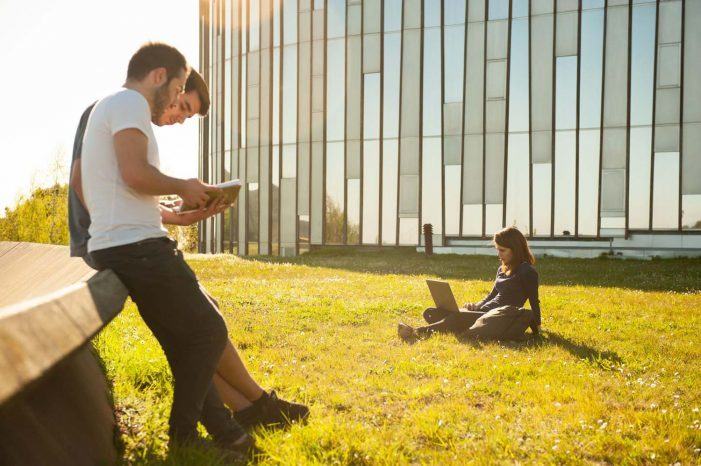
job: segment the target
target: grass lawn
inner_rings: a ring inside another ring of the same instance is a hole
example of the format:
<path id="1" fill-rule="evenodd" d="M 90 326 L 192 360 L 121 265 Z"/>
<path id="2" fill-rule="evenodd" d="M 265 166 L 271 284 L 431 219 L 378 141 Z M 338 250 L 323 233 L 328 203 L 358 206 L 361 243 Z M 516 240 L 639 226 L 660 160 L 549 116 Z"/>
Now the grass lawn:
<path id="1" fill-rule="evenodd" d="M 423 256 L 410 249 L 323 249 L 292 259 L 192 255 L 188 260 L 204 285 L 219 302 L 228 323 L 231 338 L 254 375 L 264 387 L 277 390 L 282 397 L 308 403 L 312 411 L 309 424 L 284 431 L 258 432 L 256 437 L 263 454 L 260 464 L 675 464 L 701 464 L 701 260 L 622 261 L 605 259 L 587 260 L 543 258 L 538 261 L 544 334 L 522 343 L 466 344 L 451 336 L 438 336 L 411 346 L 401 342 L 395 333 L 398 320 L 419 324 L 422 310 L 432 304 L 424 279 L 437 277 L 449 280 L 459 302 L 477 301 L 490 291 L 497 265 L 496 257 L 462 256 Z M 165 444 L 172 378 L 160 348 L 132 304 L 94 340 L 113 385 L 126 462 L 140 464 L 222 464 L 212 451 L 183 451 L 167 457 Z"/>

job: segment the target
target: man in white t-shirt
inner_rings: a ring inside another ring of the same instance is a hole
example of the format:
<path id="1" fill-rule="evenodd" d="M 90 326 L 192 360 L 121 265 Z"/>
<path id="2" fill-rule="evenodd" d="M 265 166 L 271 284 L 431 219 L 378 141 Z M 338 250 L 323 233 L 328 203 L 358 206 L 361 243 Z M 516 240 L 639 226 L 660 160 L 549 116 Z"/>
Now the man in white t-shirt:
<path id="1" fill-rule="evenodd" d="M 209 197 L 206 193 L 217 189 L 196 179 L 183 180 L 167 176 L 160 172 L 158 148 L 151 126 L 183 91 L 189 68 L 184 57 L 173 47 L 158 43 L 149 43 L 140 48 L 130 60 L 126 82 L 122 89 L 98 101 L 89 117 L 83 140 L 81 166 L 83 198 L 91 218 L 89 230 L 88 251 L 98 269 L 112 269 L 127 288 L 141 315 L 163 348 L 173 373 L 174 392 L 169 424 L 170 443 L 179 444 L 197 440 L 197 421 L 202 422 L 219 446 L 229 451 L 244 452 L 249 450 L 252 440 L 233 419 L 219 398 L 212 382 L 216 366 L 228 340 L 228 332 L 222 316 L 201 289 L 194 273 L 185 262 L 175 242 L 167 238 L 159 207 L 158 195 L 178 194 L 186 204 L 204 208 Z"/>

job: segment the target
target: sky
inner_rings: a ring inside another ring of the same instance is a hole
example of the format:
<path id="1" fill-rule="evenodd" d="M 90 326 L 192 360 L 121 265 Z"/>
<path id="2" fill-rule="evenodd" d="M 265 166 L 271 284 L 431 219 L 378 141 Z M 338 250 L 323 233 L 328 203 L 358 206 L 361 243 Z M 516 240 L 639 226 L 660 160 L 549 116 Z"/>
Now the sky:
<path id="1" fill-rule="evenodd" d="M 59 159 L 64 167 L 60 180 L 66 183 L 75 131 L 82 112 L 92 102 L 118 89 L 124 83 L 129 58 L 146 41 L 162 41 L 177 47 L 194 67 L 198 68 L 198 2 L 194 0 L 122 0 L 118 2 L 101 0 L 71 0 L 67 1 L 31 0 L 0 0 L 0 102 L 0 156 L 3 160 L 3 168 L 0 172 L 0 216 L 6 207 L 14 205 L 19 195 L 28 193 L 32 186 L 48 184 L 55 178 L 53 168 Z M 198 122 L 193 118 L 184 124 L 155 130 L 160 152 L 162 172 L 178 177 L 197 177 Z"/>

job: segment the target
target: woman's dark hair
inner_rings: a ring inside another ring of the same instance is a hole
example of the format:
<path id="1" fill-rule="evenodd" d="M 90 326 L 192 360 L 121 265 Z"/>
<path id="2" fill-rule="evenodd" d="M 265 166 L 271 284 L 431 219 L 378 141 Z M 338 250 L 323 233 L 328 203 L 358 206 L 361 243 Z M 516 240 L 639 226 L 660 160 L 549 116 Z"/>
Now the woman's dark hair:
<path id="1" fill-rule="evenodd" d="M 184 92 L 187 93 L 194 90 L 197 92 L 200 102 L 200 109 L 198 113 L 202 116 L 206 116 L 210 106 L 210 99 L 207 85 L 203 78 L 196 70 L 192 69 L 186 82 Z"/>
<path id="2" fill-rule="evenodd" d="M 165 67 L 167 74 L 167 81 L 169 81 L 179 74 L 182 69 L 187 72 L 188 66 L 185 58 L 176 48 L 163 43 L 152 42 L 142 45 L 137 52 L 132 56 L 129 62 L 127 74 L 127 79 L 142 80 L 151 71 L 157 68 Z"/>
<path id="3" fill-rule="evenodd" d="M 515 227 L 511 226 L 503 229 L 493 235 L 493 244 L 510 249 L 511 249 L 513 256 L 510 264 L 506 264 L 502 263 L 501 270 L 509 275 L 513 269 L 525 261 L 532 265 L 535 264 L 535 259 L 529 247 L 526 239 L 522 233 Z"/>

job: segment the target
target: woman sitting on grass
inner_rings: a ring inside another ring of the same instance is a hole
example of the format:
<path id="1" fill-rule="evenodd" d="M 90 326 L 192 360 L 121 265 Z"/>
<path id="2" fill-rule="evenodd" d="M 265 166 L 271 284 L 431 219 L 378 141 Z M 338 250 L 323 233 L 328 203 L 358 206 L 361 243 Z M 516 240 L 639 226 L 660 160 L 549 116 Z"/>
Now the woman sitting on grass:
<path id="1" fill-rule="evenodd" d="M 528 299 L 533 312 L 532 331 L 535 334 L 539 332 L 541 321 L 538 293 L 538 274 L 533 266 L 535 260 L 523 235 L 516 227 L 508 227 L 496 233 L 492 239 L 501 263 L 498 269 L 493 289 L 484 299 L 477 303 L 467 303 L 458 313 L 429 307 L 424 313 L 424 317 L 429 325 L 416 328 L 403 323 L 398 323 L 398 334 L 404 341 L 411 341 L 429 336 L 435 332 L 460 334 L 470 328 L 478 318 L 490 310 L 508 305 L 522 307 Z"/>

